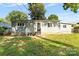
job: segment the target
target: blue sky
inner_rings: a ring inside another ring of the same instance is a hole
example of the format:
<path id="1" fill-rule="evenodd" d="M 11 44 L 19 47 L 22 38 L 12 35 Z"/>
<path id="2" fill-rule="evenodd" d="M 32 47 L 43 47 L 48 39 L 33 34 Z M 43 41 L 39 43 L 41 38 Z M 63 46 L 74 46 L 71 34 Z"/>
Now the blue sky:
<path id="1" fill-rule="evenodd" d="M 67 11 L 63 10 L 63 6 L 62 8 L 63 4 L 64 3 L 47 3 L 43 5 L 45 5 L 46 12 L 45 16 L 47 17 L 52 14 L 55 14 L 59 16 L 59 20 L 63 21 L 61 22 L 65 22 L 68 23 L 66 22 L 71 23 L 79 22 L 79 11 L 78 9 L 78 13 L 74 13 L 71 11 L 69 10 L 71 9 L 65 10 Z M 23 4 L 13 4 L 9 3 L 11 4 L 0 4 L 0 18 L 5 18 L 8 14 L 9 13 L 13 10 L 19 10 L 24 12 L 26 13 L 30 12 L 28 10 L 28 6 L 29 5 L 25 4 L 24 5 L 26 5 L 26 8 L 24 7 Z"/>

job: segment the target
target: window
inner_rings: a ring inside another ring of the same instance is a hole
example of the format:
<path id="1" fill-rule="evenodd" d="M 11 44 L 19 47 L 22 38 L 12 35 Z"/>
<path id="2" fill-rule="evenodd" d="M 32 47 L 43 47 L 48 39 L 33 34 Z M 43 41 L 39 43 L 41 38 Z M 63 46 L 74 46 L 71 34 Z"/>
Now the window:
<path id="1" fill-rule="evenodd" d="M 24 23 L 18 23 L 18 26 L 24 26 Z"/>
<path id="2" fill-rule="evenodd" d="M 48 23 L 48 27 L 52 27 L 52 23 Z"/>
<path id="3" fill-rule="evenodd" d="M 63 28 L 66 28 L 66 25 L 63 25 Z"/>
<path id="4" fill-rule="evenodd" d="M 37 23 L 37 26 L 40 27 L 40 23 Z"/>
<path id="5" fill-rule="evenodd" d="M 22 23 L 22 26 L 24 26 L 24 23 Z"/>
<path id="6" fill-rule="evenodd" d="M 20 26 L 19 22 L 18 25 L 19 26 Z"/>

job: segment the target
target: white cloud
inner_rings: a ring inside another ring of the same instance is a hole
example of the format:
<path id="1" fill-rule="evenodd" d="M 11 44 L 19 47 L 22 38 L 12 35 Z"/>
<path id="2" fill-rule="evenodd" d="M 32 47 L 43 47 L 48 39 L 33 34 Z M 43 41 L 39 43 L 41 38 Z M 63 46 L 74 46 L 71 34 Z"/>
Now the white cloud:
<path id="1" fill-rule="evenodd" d="M 17 5 L 20 6 L 24 4 L 22 3 L 1 3 L 0 6 L 6 7 L 10 7 L 17 6 Z"/>
<path id="2" fill-rule="evenodd" d="M 74 23 L 79 22 L 78 18 L 79 20 L 79 15 L 77 14 L 63 14 L 65 15 L 61 14 L 63 15 L 59 15 L 59 19 L 63 21 L 63 22 L 67 22 Z"/>
<path id="3" fill-rule="evenodd" d="M 49 4 L 48 4 L 44 7 L 47 8 L 52 6 L 56 6 L 58 4 L 56 3 L 51 3 Z"/>

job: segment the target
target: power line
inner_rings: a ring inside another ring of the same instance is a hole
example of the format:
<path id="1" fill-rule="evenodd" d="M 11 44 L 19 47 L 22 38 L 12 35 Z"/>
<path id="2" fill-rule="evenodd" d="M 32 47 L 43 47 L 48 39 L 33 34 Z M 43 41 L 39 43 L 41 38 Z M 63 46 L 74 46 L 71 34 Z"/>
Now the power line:
<path id="1" fill-rule="evenodd" d="M 23 4 L 23 5 L 27 11 L 26 5 Z"/>
<path id="2" fill-rule="evenodd" d="M 25 7 L 25 9 L 27 13 L 27 9 L 25 5 L 23 4 L 24 9 Z M 21 8 L 20 8 L 18 4 L 16 4 L 20 10 L 24 10 Z"/>
<path id="3" fill-rule="evenodd" d="M 27 9 L 26 5 L 23 4 L 23 5 L 26 10 L 27 13 Z M 28 17 L 30 20 L 29 14 Z"/>
<path id="4" fill-rule="evenodd" d="M 21 8 L 20 7 L 18 4 L 16 4 L 19 9 L 22 10 L 24 9 Z M 25 6 L 23 3 L 23 7 L 26 9 L 26 13 L 27 11 L 26 4 Z M 28 16 L 29 16 L 29 15 L 28 14 Z"/>
<path id="5" fill-rule="evenodd" d="M 26 5 L 23 4 L 23 5 L 26 10 L 26 13 L 28 9 L 27 9 Z"/>
<path id="6" fill-rule="evenodd" d="M 19 9 L 22 10 L 19 6 L 20 5 L 16 4 Z"/>

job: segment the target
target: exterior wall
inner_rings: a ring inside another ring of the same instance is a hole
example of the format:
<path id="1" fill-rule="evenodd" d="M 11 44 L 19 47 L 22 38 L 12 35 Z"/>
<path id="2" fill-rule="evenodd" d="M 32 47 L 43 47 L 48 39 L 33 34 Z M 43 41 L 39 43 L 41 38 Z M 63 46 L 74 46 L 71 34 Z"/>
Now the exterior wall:
<path id="1" fill-rule="evenodd" d="M 36 22 L 27 23 L 29 24 L 25 23 L 24 26 L 25 27 L 20 27 L 20 28 L 17 26 L 17 22 L 16 25 L 12 27 L 12 31 L 13 31 L 15 35 L 18 31 L 21 32 L 22 30 L 22 32 L 26 34 L 30 33 L 37 32 L 37 23 L 40 23 L 41 29 L 41 34 L 47 33 L 48 34 L 68 34 L 72 33 L 72 28 L 70 24 L 68 24 L 57 22 L 49 22 L 51 21 L 47 22 L 45 22 L 39 21 L 41 22 L 35 21 Z M 50 27 L 48 27 L 48 23 L 52 23 L 52 26 Z M 63 25 L 66 25 L 66 28 L 63 28 Z M 19 29 L 21 29 L 21 31 L 18 30 Z M 24 29 L 23 30 L 23 28 L 24 28 Z"/>
<path id="2" fill-rule="evenodd" d="M 41 33 L 55 33 L 59 32 L 59 28 L 56 24 L 55 28 L 53 23 L 52 22 L 52 27 L 48 27 L 48 23 L 44 24 L 46 23 L 41 23 L 42 27 L 41 25 Z M 50 23 L 50 22 L 49 21 L 49 23 Z"/>
<path id="3" fill-rule="evenodd" d="M 69 24 L 60 24 L 60 33 L 68 34 L 72 33 L 72 26 Z M 63 25 L 66 25 L 66 28 L 63 28 Z"/>
<path id="4" fill-rule="evenodd" d="M 59 23 L 61 24 L 57 23 L 56 23 L 55 27 L 53 22 L 52 25 L 52 27 L 48 27 L 48 24 L 43 22 L 39 22 L 41 25 L 41 34 L 47 33 L 50 34 L 68 34 L 72 33 L 72 28 L 70 24 L 65 24 Z M 66 28 L 63 28 L 64 25 L 66 25 Z M 47 22 L 50 23 L 52 22 Z"/>
<path id="5" fill-rule="evenodd" d="M 18 26 L 18 22 L 11 24 L 13 25 L 12 28 L 12 35 L 16 35 L 22 33 L 22 34 L 26 34 L 26 36 L 29 32 L 30 33 L 34 32 L 34 23 L 32 22 L 24 22 L 24 26 Z M 20 22 L 19 21 L 19 23 L 20 23 Z"/>

